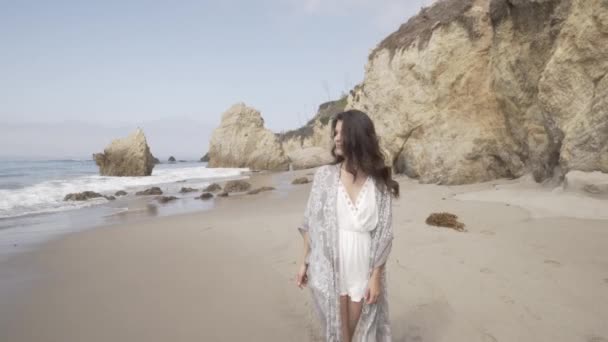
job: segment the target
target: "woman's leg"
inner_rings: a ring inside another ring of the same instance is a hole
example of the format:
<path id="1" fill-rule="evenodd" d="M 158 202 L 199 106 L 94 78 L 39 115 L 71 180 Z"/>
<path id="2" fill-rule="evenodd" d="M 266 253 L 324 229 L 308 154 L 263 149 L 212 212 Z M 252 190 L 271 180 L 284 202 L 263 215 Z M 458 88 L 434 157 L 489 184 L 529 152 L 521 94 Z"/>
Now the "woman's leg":
<path id="1" fill-rule="evenodd" d="M 351 336 L 349 332 L 349 297 L 345 295 L 346 296 L 340 296 L 340 311 L 342 339 L 343 342 L 350 342 Z"/>
<path id="2" fill-rule="evenodd" d="M 361 314 L 362 309 L 363 299 L 357 302 L 353 301 L 351 301 L 349 296 L 348 303 L 348 314 L 349 324 L 348 322 L 349 328 L 349 336 L 353 336 L 359 319 Z"/>

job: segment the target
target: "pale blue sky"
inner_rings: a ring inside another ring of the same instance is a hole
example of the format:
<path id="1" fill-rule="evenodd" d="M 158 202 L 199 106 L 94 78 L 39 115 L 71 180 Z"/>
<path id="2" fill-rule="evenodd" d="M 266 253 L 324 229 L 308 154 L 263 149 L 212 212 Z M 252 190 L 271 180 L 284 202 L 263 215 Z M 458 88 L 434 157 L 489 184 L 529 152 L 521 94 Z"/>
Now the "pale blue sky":
<path id="1" fill-rule="evenodd" d="M 164 120 L 192 120 L 212 128 L 218 124 L 222 112 L 239 100 L 261 111 L 267 127 L 276 132 L 299 127 L 314 114 L 318 105 L 347 91 L 362 80 L 369 51 L 387 35 L 395 30 L 429 0 L 353 0 L 165 1 L 39 1 L 0 1 L 0 123 L 61 123 L 67 120 L 107 126 L 146 126 L 146 122 Z M 0 155 L 26 153 L 3 144 Z M 43 139 L 62 139 L 49 132 Z M 180 149 L 179 140 L 173 146 L 162 147 Z M 70 153 L 70 145 L 65 144 L 66 154 Z M 100 151 L 107 142 L 99 142 Z M 206 142 L 197 151 L 206 149 Z"/>

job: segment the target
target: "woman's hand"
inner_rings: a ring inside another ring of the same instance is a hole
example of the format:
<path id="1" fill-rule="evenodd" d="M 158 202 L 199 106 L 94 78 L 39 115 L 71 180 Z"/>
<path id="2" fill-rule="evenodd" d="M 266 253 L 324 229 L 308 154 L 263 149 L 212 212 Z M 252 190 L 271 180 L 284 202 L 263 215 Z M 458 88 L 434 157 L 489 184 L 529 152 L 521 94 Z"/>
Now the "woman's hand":
<path id="1" fill-rule="evenodd" d="M 366 304 L 375 304 L 378 299 L 381 293 L 381 288 L 380 277 L 378 273 L 374 272 L 368 283 L 368 287 L 366 291 L 365 296 Z"/>
<path id="2" fill-rule="evenodd" d="M 303 289 L 307 284 L 308 280 L 307 271 L 308 265 L 304 262 L 300 267 L 296 277 L 297 286 L 301 289 Z"/>

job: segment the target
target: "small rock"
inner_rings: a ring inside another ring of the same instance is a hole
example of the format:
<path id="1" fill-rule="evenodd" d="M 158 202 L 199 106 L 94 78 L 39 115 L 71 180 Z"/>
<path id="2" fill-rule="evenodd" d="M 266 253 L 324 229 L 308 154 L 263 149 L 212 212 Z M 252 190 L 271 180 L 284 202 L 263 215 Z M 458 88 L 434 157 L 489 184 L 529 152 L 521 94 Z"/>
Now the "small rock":
<path id="1" fill-rule="evenodd" d="M 118 191 L 115 194 L 115 196 L 123 196 L 127 195 L 127 192 L 126 192 L 122 190 Z"/>
<path id="2" fill-rule="evenodd" d="M 180 191 L 180 193 L 186 193 L 199 191 L 197 189 L 188 187 L 182 187 Z"/>
<path id="3" fill-rule="evenodd" d="M 564 190 L 571 191 L 578 191 L 596 196 L 608 196 L 608 174 L 598 171 L 591 172 L 575 171 L 571 171 L 566 174 L 562 185 Z"/>
<path id="4" fill-rule="evenodd" d="M 176 159 L 172 156 L 171 155 L 168 159 L 168 163 L 169 162 L 173 163 L 176 162 Z"/>
<path id="5" fill-rule="evenodd" d="M 274 187 L 263 186 L 263 187 L 251 190 L 247 192 L 248 195 L 252 195 L 260 193 L 260 192 L 276 190 L 275 189 Z"/>
<path id="6" fill-rule="evenodd" d="M 228 197 L 229 195 L 230 194 L 224 191 L 223 191 L 221 192 L 216 196 L 221 197 Z"/>
<path id="7" fill-rule="evenodd" d="M 238 192 L 244 192 L 250 190 L 251 186 L 251 184 L 245 181 L 241 180 L 232 180 L 234 181 L 229 181 L 225 184 L 224 189 L 224 191 L 229 193 Z"/>
<path id="8" fill-rule="evenodd" d="M 309 181 L 307 177 L 299 177 L 301 178 L 297 178 L 292 181 L 292 184 L 297 185 L 301 184 L 305 184 L 309 183 Z"/>
<path id="9" fill-rule="evenodd" d="M 111 201 L 116 200 L 116 197 L 111 195 L 107 195 L 109 196 L 104 196 L 107 200 Z"/>
<path id="10" fill-rule="evenodd" d="M 203 190 L 203 191 L 208 192 L 214 192 L 222 190 L 222 188 L 219 184 L 215 183 L 212 183 Z"/>
<path id="11" fill-rule="evenodd" d="M 156 199 L 161 203 L 166 203 L 177 199 L 177 197 L 173 196 L 161 196 Z"/>
<path id="12" fill-rule="evenodd" d="M 213 194 L 208 192 L 204 192 L 206 193 L 202 193 L 199 197 L 196 198 L 198 199 L 205 200 L 213 198 Z"/>
<path id="13" fill-rule="evenodd" d="M 140 196 L 143 195 L 162 195 L 163 193 L 159 187 L 153 187 L 142 191 L 136 192 L 136 195 Z"/>
<path id="14" fill-rule="evenodd" d="M 85 192 L 75 193 L 71 193 L 67 195 L 64 197 L 64 201 L 84 201 L 93 198 L 104 197 L 104 196 L 98 193 L 91 191 L 83 191 Z"/>
<path id="15" fill-rule="evenodd" d="M 200 162 L 209 162 L 209 154 L 207 153 L 202 157 L 200 158 Z"/>
<path id="16" fill-rule="evenodd" d="M 583 186 L 583 190 L 589 193 L 594 194 L 601 194 L 602 192 L 602 191 L 598 185 L 592 184 L 587 184 Z"/>

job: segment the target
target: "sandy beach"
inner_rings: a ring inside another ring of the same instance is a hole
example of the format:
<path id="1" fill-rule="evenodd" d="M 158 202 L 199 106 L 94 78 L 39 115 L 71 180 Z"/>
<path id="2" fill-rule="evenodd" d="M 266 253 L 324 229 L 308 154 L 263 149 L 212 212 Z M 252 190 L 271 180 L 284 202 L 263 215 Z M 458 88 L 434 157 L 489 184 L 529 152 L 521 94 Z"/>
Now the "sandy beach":
<path id="1" fill-rule="evenodd" d="M 298 290 L 293 279 L 302 250 L 301 238 L 296 229 L 301 220 L 310 184 L 274 191 L 216 199 L 212 210 L 101 227 L 68 235 L 0 262 L 0 341 L 318 341 L 308 290 Z M 608 201 L 575 193 L 559 192 L 519 179 L 460 186 L 425 185 L 400 176 L 402 198 L 394 202 L 394 244 L 388 267 L 390 313 L 395 341 L 608 341 Z M 454 212 L 466 226 L 466 232 L 428 226 L 424 221 L 431 212 Z M 254 175 L 251 180 L 254 185 L 271 185 L 309 174 L 311 170 Z"/>

